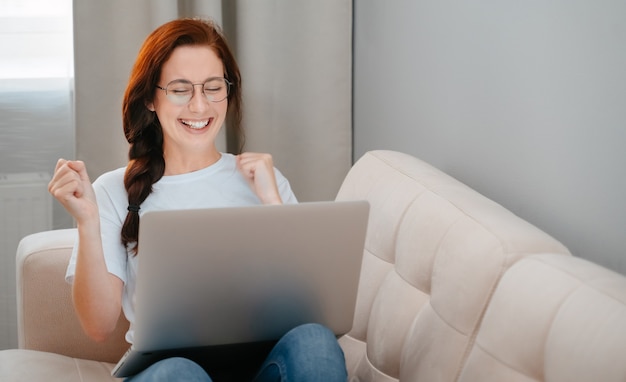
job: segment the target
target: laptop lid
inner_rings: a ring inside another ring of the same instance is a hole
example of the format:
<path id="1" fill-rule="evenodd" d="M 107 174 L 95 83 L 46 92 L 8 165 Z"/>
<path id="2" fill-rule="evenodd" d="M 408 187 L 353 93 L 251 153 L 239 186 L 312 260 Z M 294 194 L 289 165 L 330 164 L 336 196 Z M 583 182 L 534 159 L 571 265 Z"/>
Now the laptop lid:
<path id="1" fill-rule="evenodd" d="M 293 204 L 147 212 L 142 216 L 139 233 L 139 257 L 135 303 L 136 319 L 134 341 L 131 352 L 148 354 L 161 351 L 277 340 L 290 329 L 303 323 L 316 322 L 327 326 L 338 336 L 351 330 L 356 301 L 369 209 L 367 201 L 334 201 Z M 124 376 L 118 371 L 115 376 Z"/>

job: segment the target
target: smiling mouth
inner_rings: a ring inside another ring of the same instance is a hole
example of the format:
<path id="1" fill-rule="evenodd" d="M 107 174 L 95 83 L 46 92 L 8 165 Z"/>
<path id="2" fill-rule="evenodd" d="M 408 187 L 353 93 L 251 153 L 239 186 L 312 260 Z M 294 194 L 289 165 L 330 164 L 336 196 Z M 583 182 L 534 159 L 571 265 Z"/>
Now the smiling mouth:
<path id="1" fill-rule="evenodd" d="M 210 123 L 211 119 L 207 119 L 207 120 L 196 121 L 186 120 L 181 120 L 181 123 L 193 129 L 201 129 L 205 127 Z"/>

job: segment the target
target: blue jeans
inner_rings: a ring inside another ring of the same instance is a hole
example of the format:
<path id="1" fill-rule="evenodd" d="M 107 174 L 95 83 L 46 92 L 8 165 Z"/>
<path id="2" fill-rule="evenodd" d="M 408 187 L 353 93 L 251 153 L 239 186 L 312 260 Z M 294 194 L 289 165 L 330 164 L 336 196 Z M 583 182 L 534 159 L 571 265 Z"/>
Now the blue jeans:
<path id="1" fill-rule="evenodd" d="M 344 355 L 333 333 L 324 326 L 317 324 L 305 324 L 292 329 L 279 340 L 268 355 L 254 379 L 255 382 L 303 381 L 323 381 L 328 382 L 339 381 L 343 382 L 347 381 L 347 374 Z M 135 376 L 126 379 L 127 382 L 162 381 L 182 380 L 187 381 L 213 381 L 207 373 L 199 364 L 185 358 L 175 357 L 157 362 Z"/>

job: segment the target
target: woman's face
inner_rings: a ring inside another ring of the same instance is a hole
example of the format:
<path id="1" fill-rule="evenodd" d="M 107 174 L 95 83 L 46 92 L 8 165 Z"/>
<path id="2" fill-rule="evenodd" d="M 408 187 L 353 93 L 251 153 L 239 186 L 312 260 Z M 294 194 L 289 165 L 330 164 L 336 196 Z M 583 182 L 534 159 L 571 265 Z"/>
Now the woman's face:
<path id="1" fill-rule="evenodd" d="M 209 101 L 203 94 L 203 85 L 194 86 L 191 100 L 187 103 L 173 102 L 166 94 L 165 90 L 157 88 L 153 103 L 146 105 L 150 110 L 155 111 L 162 127 L 164 139 L 164 156 L 167 164 L 169 160 L 181 160 L 185 162 L 185 158 L 193 158 L 193 155 L 203 157 L 219 155 L 215 142 L 217 136 L 224 122 L 228 105 L 227 98 L 220 102 Z M 182 80 L 195 84 L 202 84 L 213 78 L 224 78 L 224 65 L 213 50 L 206 46 L 182 46 L 175 48 L 170 57 L 163 65 L 158 86 L 164 88 L 174 81 Z M 176 89 L 170 87 L 167 92 L 171 97 Z"/>

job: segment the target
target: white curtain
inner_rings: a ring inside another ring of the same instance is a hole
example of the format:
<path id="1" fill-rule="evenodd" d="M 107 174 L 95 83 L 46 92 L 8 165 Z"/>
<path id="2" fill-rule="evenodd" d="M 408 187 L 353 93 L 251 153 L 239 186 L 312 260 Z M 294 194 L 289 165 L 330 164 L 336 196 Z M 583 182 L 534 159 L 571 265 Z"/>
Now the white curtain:
<path id="1" fill-rule="evenodd" d="M 121 125 L 121 100 L 132 64 L 143 40 L 155 28 L 166 21 L 179 17 L 210 17 L 221 24 L 239 62 L 243 77 L 244 125 L 247 151 L 269 152 L 274 156 L 275 164 L 290 180 L 295 193 L 301 201 L 333 199 L 352 162 L 351 102 L 352 38 L 352 0 L 198 0 L 194 1 L 152 0 L 74 0 L 77 157 L 87 163 L 92 180 L 104 172 L 126 164 L 127 147 Z M 222 135 L 220 149 L 227 150 L 226 134 Z"/>

